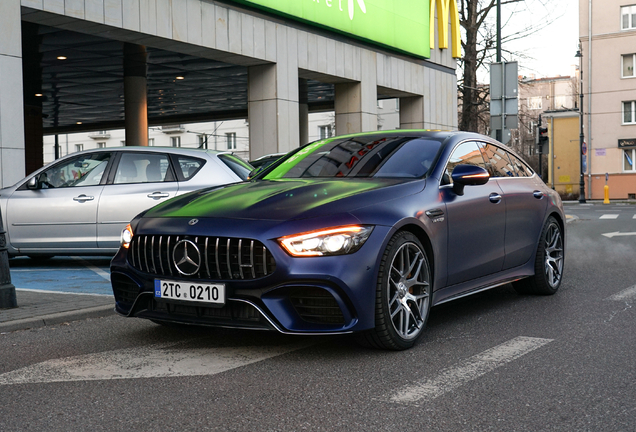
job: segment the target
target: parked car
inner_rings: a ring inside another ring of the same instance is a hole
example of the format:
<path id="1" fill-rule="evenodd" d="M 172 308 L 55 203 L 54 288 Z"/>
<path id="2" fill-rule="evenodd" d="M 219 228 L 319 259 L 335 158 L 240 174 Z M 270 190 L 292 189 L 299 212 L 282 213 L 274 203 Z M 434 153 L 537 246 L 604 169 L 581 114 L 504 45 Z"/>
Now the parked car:
<path id="1" fill-rule="evenodd" d="M 91 150 L 70 154 L 38 170 L 11 187 L 0 189 L 0 205 L 6 231 L 9 256 L 26 255 L 34 257 L 46 257 L 56 255 L 114 255 L 119 248 L 121 232 L 132 218 L 142 211 L 172 197 L 206 187 L 238 182 L 246 179 L 252 167 L 233 154 L 196 149 L 149 147 L 123 147 Z"/>
<path id="2" fill-rule="evenodd" d="M 249 161 L 249 164 L 253 166 L 256 169 L 260 168 L 264 169 L 272 163 L 279 159 L 287 153 L 275 153 L 273 154 L 268 154 L 260 157 L 253 160 Z"/>
<path id="3" fill-rule="evenodd" d="M 117 312 L 125 316 L 145 318 L 159 322 L 274 330 L 288 334 L 331 334 L 356 332 L 360 341 L 374 347 L 398 350 L 411 347 L 422 334 L 431 307 L 510 282 L 519 293 L 554 294 L 561 284 L 564 266 L 565 220 L 561 200 L 515 152 L 486 136 L 460 132 L 396 131 L 339 136 L 311 143 L 277 161 L 249 181 L 201 190 L 167 201 L 137 216 L 122 234 L 122 246 L 110 265 Z"/>

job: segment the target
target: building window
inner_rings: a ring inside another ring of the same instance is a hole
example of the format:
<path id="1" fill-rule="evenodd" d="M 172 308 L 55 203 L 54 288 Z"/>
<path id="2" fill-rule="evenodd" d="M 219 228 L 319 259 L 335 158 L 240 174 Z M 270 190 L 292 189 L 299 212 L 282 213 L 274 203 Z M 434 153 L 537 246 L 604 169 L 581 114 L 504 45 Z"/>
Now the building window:
<path id="1" fill-rule="evenodd" d="M 226 137 L 227 147 L 228 150 L 235 150 L 236 148 L 236 133 L 232 132 L 230 133 L 225 133 Z"/>
<path id="2" fill-rule="evenodd" d="M 84 149 L 83 144 L 75 144 L 75 150 L 76 152 L 83 151 Z"/>
<path id="3" fill-rule="evenodd" d="M 104 148 L 106 147 L 106 143 L 104 142 L 98 142 L 97 144 L 97 148 Z"/>
<path id="4" fill-rule="evenodd" d="M 630 6 L 625 6 L 621 7 L 621 16 L 622 28 L 623 30 L 634 29 L 636 28 L 636 5 L 632 5 Z"/>
<path id="5" fill-rule="evenodd" d="M 636 64 L 636 54 L 630 54 L 626 55 L 622 55 L 622 78 L 635 77 L 634 69 L 634 65 Z"/>
<path id="6" fill-rule="evenodd" d="M 332 136 L 331 133 L 331 125 L 322 125 L 324 126 L 319 126 L 319 135 L 320 139 L 324 139 L 329 138 Z"/>
<path id="7" fill-rule="evenodd" d="M 177 137 L 172 137 L 170 138 L 171 146 L 174 147 L 181 147 L 181 137 L 179 136 L 175 136 Z"/>
<path id="8" fill-rule="evenodd" d="M 153 138 L 149 138 L 148 141 L 148 146 L 154 146 L 155 144 L 155 139 Z"/>
<path id="9" fill-rule="evenodd" d="M 542 108 L 542 97 L 540 96 L 536 96 L 538 97 L 534 97 L 528 98 L 528 109 L 535 110 L 541 110 Z"/>
<path id="10" fill-rule="evenodd" d="M 636 149 L 625 149 L 623 150 L 624 160 L 624 171 L 627 172 L 636 172 L 636 167 L 634 163 L 636 156 Z"/>
<path id="11" fill-rule="evenodd" d="M 623 124 L 636 124 L 636 101 L 628 101 L 623 103 L 623 108 L 622 106 L 623 114 Z"/>

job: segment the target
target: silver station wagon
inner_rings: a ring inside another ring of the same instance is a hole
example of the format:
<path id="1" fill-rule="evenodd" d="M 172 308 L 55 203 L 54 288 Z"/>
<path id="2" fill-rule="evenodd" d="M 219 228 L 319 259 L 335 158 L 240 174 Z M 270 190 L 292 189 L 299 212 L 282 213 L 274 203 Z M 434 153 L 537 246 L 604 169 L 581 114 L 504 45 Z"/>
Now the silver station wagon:
<path id="1" fill-rule="evenodd" d="M 47 257 L 57 255 L 114 255 L 119 247 L 122 230 L 137 214 L 172 197 L 201 188 L 243 181 L 247 178 L 252 167 L 234 154 L 207 150 L 164 147 L 123 147 L 91 150 L 70 154 L 34 172 L 13 186 L 0 190 L 0 208 L 7 234 L 7 247 L 10 256 L 23 255 L 34 257 Z"/>

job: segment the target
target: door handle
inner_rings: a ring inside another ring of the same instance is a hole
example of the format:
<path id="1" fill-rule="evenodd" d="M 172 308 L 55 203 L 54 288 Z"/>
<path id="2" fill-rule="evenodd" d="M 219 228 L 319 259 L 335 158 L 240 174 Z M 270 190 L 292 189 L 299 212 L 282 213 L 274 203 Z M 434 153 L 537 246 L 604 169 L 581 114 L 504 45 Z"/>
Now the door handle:
<path id="1" fill-rule="evenodd" d="M 489 196 L 490 203 L 491 202 L 497 204 L 502 201 L 502 197 L 500 194 L 496 193 L 491 193 Z"/>
<path id="2" fill-rule="evenodd" d="M 169 193 L 155 192 L 154 193 L 148 194 L 147 197 L 149 198 L 156 199 L 165 198 L 169 197 Z"/>
<path id="3" fill-rule="evenodd" d="M 93 196 L 88 196 L 84 194 L 82 194 L 78 196 L 73 198 L 73 200 L 81 203 L 87 201 L 95 200 Z"/>
<path id="4" fill-rule="evenodd" d="M 534 191 L 533 194 L 534 197 L 538 199 L 542 199 L 544 197 L 544 193 L 541 191 Z"/>

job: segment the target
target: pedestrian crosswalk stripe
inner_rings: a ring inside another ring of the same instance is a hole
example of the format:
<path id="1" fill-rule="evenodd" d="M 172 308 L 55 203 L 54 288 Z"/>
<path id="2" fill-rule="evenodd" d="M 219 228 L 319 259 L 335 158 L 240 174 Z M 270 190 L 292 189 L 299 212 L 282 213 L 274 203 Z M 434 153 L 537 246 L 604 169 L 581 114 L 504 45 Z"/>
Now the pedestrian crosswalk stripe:
<path id="1" fill-rule="evenodd" d="M 188 340 L 181 342 L 150 345 L 49 360 L 12 371 L 0 375 L 0 386 L 18 384 L 126 379 L 213 375 L 291 352 L 309 346 L 308 342 L 298 342 L 282 345 L 238 346 L 215 346 L 213 341 L 204 338 L 199 340 Z"/>
<path id="2" fill-rule="evenodd" d="M 604 215 L 600 216 L 600 219 L 617 219 L 619 216 L 619 214 L 602 214 Z"/>
<path id="3" fill-rule="evenodd" d="M 636 285 L 635 285 L 611 296 L 607 298 L 607 300 L 616 301 L 624 301 L 634 299 L 636 299 Z"/>
<path id="4" fill-rule="evenodd" d="M 425 381 L 406 386 L 399 390 L 389 398 L 390 402 L 400 403 L 412 405 L 418 405 L 434 399 L 488 373 L 499 367 L 504 365 L 553 341 L 548 339 L 527 337 L 517 337 L 469 358 L 461 363 L 443 370 L 435 376 Z"/>

